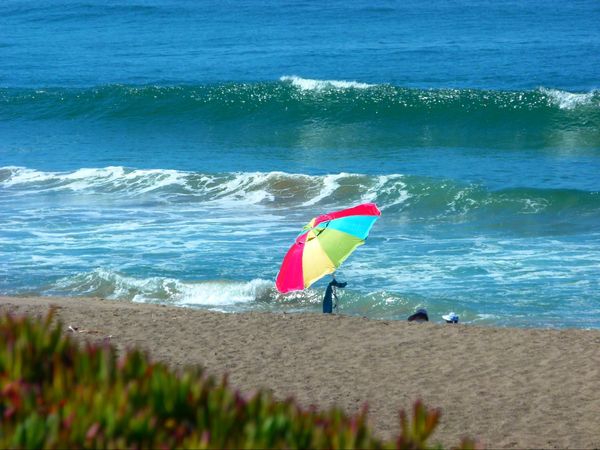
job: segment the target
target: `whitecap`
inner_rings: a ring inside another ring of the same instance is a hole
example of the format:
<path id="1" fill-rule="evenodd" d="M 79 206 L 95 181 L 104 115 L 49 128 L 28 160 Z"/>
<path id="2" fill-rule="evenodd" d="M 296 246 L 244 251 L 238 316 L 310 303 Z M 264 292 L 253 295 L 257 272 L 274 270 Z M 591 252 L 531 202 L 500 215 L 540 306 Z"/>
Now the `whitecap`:
<path id="1" fill-rule="evenodd" d="M 297 88 L 304 91 L 318 91 L 326 89 L 364 89 L 374 87 L 375 85 L 355 81 L 333 80 L 328 80 L 308 79 L 295 76 L 282 76 L 279 81 L 292 83 L 290 84 Z"/>
<path id="2" fill-rule="evenodd" d="M 539 91 L 548 96 L 552 102 L 557 105 L 560 109 L 569 110 L 575 109 L 576 107 L 591 104 L 597 91 L 593 90 L 587 93 L 573 93 L 556 89 L 540 88 Z"/>

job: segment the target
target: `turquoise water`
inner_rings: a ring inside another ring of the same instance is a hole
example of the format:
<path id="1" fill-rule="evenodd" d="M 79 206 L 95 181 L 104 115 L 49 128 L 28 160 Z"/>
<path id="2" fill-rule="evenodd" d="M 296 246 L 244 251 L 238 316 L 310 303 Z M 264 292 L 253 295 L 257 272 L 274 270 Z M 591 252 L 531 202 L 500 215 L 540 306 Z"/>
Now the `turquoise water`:
<path id="1" fill-rule="evenodd" d="M 178 0 L 171 2 L 7 2 L 0 6 L 0 211 L 0 294 L 104 296 L 128 301 L 156 302 L 226 311 L 319 311 L 325 281 L 304 292 L 280 297 L 273 288 L 281 259 L 303 225 L 314 215 L 374 200 L 383 211 L 368 240 L 341 268 L 339 277 L 349 282 L 340 299 L 341 313 L 403 320 L 417 307 L 426 307 L 435 321 L 451 309 L 473 324 L 600 328 L 600 101 L 598 56 L 600 52 L 600 8 L 596 2 L 410 2 L 394 3 L 224 2 L 216 4 Z"/>

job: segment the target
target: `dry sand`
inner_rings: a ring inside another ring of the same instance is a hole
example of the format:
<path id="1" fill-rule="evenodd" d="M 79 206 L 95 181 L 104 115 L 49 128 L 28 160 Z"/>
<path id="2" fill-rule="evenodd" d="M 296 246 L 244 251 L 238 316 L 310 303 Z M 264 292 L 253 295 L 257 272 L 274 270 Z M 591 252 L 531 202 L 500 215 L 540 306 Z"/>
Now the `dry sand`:
<path id="1" fill-rule="evenodd" d="M 398 432 L 398 409 L 410 407 L 419 397 L 429 406 L 442 408 L 442 420 L 433 440 L 448 446 L 457 444 L 461 436 L 477 437 L 483 446 L 518 448 L 600 448 L 600 331 L 519 329 L 381 321 L 335 315 L 250 313 L 224 314 L 197 310 L 94 299 L 52 298 L 0 298 L 0 310 L 31 314 L 44 314 L 50 305 L 56 305 L 62 323 L 94 332 L 78 334 L 96 340 L 112 334 L 112 341 L 119 349 L 142 346 L 155 358 L 176 367 L 201 364 L 215 374 L 229 373 L 232 385 L 245 391 L 262 387 L 271 389 L 280 399 L 292 395 L 304 405 L 330 406 L 335 404 L 353 414 L 367 401 L 371 425 L 379 436 L 389 439 Z"/>

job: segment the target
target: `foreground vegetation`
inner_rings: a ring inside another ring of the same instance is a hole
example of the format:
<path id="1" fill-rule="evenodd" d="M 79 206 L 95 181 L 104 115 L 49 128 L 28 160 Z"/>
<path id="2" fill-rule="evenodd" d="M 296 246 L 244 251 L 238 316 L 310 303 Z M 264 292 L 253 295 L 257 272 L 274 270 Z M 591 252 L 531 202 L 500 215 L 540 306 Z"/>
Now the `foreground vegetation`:
<path id="1" fill-rule="evenodd" d="M 61 325 L 53 321 L 51 312 L 43 321 L 8 315 L 0 315 L 0 448 L 7 448 L 183 448 L 396 448 L 415 449 L 427 447 L 427 440 L 437 425 L 440 415 L 439 410 L 427 410 L 419 401 L 415 404 L 412 418 L 401 412 L 401 435 L 393 441 L 384 442 L 374 437 L 367 426 L 366 411 L 350 417 L 338 409 L 323 411 L 302 408 L 292 400 L 277 401 L 267 392 L 259 391 L 247 397 L 230 387 L 225 378 L 219 380 L 205 375 L 200 367 L 176 373 L 162 363 L 153 362 L 141 351 L 131 351 L 120 357 L 111 345 L 79 344 L 65 334 Z M 470 442 L 462 441 L 462 448 L 472 447 Z"/>

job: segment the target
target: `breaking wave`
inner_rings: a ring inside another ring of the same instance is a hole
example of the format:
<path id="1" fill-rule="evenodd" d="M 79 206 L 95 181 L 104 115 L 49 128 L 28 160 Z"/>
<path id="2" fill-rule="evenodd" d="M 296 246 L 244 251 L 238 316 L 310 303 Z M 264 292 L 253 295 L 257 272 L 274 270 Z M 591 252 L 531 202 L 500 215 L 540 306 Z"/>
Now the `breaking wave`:
<path id="1" fill-rule="evenodd" d="M 106 269 L 99 268 L 90 272 L 82 273 L 60 279 L 45 289 L 44 294 L 58 295 L 63 294 L 90 297 L 98 297 L 148 303 L 162 303 L 181 306 L 194 306 L 217 309 L 250 302 L 268 300 L 276 295 L 273 282 L 261 279 L 256 279 L 246 282 L 241 282 L 222 280 L 200 281 L 183 281 L 176 279 L 164 277 L 137 278 Z"/>
<path id="2" fill-rule="evenodd" d="M 221 206 L 258 205 L 275 208 L 306 207 L 320 205 L 329 207 L 367 202 L 374 202 L 389 212 L 407 213 L 414 217 L 457 216 L 474 213 L 506 212 L 511 214 L 570 213 L 597 211 L 600 207 L 600 193 L 569 189 L 512 188 L 494 191 L 477 184 L 463 184 L 456 181 L 398 174 L 374 175 L 344 173 L 324 175 L 293 174 L 282 172 L 241 172 L 216 174 L 159 169 L 143 170 L 117 166 L 101 168 L 87 168 L 69 172 L 46 172 L 20 167 L 0 167 L 0 188 L 8 195 L 41 195 L 48 193 L 99 195 L 110 195 L 111 199 L 129 201 L 142 197 L 170 203 L 199 203 Z"/>
<path id="3" fill-rule="evenodd" d="M 87 88 L 62 88 L 30 89 L 0 88 L 0 118 L 7 119 L 20 117 L 33 118 L 78 118 L 99 119 L 104 118 L 121 119 L 125 118 L 180 117 L 186 116 L 214 121 L 227 120 L 251 114 L 276 119 L 280 113 L 288 120 L 321 117 L 331 120 L 360 120 L 382 118 L 409 118 L 418 115 L 438 114 L 449 119 L 467 115 L 474 119 L 475 114 L 485 113 L 487 118 L 500 118 L 512 114 L 524 114 L 528 117 L 542 119 L 549 114 L 578 110 L 591 114 L 597 119 L 600 106 L 600 93 L 595 90 L 585 93 L 575 93 L 542 87 L 534 90 L 520 91 L 502 91 L 467 89 L 427 89 L 405 88 L 387 84 L 369 84 L 356 81 L 311 79 L 294 76 L 282 76 L 278 82 L 233 83 L 169 86 L 149 86 L 109 85 Z"/>
<path id="4" fill-rule="evenodd" d="M 283 75 L 279 81 L 269 82 L 165 86 L 108 85 L 88 88 L 0 89 L 0 121 L 36 120 L 71 121 L 91 126 L 98 122 L 127 127 L 147 127 L 150 123 L 154 129 L 203 130 L 204 135 L 239 145 L 251 146 L 255 144 L 284 147 L 315 146 L 319 148 L 356 147 L 438 146 L 504 148 L 533 148 L 563 146 L 598 147 L 600 140 L 600 93 L 596 91 L 577 93 L 547 88 L 519 91 L 503 91 L 468 89 L 421 89 L 339 80 L 320 80 Z M 237 130 L 232 137 L 232 125 Z"/>

